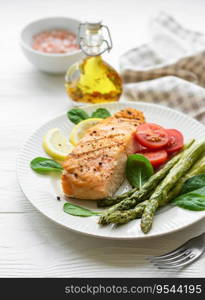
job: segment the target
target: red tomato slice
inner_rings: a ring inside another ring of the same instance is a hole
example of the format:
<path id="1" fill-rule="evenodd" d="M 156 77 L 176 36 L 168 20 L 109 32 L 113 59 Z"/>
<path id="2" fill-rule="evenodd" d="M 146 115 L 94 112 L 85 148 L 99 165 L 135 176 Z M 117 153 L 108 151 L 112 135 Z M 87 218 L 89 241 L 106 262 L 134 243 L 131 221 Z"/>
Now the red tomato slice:
<path id="1" fill-rule="evenodd" d="M 143 155 L 147 158 L 148 158 L 151 163 L 154 167 L 156 167 L 160 165 L 165 163 L 167 161 L 168 155 L 166 151 L 164 150 L 157 150 L 159 151 L 148 152 L 144 152 Z"/>
<path id="2" fill-rule="evenodd" d="M 169 140 L 168 134 L 166 130 L 162 127 L 156 124 L 150 123 L 145 123 L 138 126 L 136 132 L 136 138 L 140 144 L 150 149 L 158 149 L 163 147 L 168 144 Z"/>
<path id="3" fill-rule="evenodd" d="M 169 137 L 169 141 L 165 148 L 164 148 L 168 153 L 172 153 L 178 151 L 182 148 L 184 144 L 184 140 L 183 136 L 181 132 L 175 129 L 168 129 L 166 130 L 167 132 Z"/>
<path id="4" fill-rule="evenodd" d="M 137 140 L 138 139 L 134 139 L 134 143 L 133 147 L 134 149 L 134 153 L 141 153 L 146 151 L 147 149 L 147 148 L 141 145 Z"/>

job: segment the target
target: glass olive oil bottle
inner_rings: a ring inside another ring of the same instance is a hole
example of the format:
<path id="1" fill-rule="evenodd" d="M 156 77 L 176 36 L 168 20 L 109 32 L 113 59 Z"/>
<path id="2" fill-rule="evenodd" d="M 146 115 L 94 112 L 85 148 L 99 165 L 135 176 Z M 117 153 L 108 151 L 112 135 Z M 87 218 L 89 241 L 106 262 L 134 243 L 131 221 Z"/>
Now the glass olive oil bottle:
<path id="1" fill-rule="evenodd" d="M 100 24 L 102 22 L 88 23 L 89 22 L 80 24 L 78 39 L 82 50 L 86 56 L 81 62 L 78 62 L 69 68 L 66 75 L 66 89 L 67 93 L 73 100 L 78 102 L 97 103 L 118 101 L 122 92 L 122 81 L 117 71 L 103 60 L 101 56 L 105 51 L 109 51 L 112 47 L 112 42 L 108 27 Z M 105 37 L 105 32 L 107 35 L 107 40 Z"/>

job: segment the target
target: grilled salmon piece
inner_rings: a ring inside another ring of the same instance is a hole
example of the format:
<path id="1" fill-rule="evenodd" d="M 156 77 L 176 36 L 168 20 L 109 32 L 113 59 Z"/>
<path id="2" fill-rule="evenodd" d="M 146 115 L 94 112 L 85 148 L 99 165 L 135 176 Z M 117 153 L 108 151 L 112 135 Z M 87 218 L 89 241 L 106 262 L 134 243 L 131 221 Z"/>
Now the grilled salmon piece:
<path id="1" fill-rule="evenodd" d="M 133 135 L 138 125 L 144 123 L 145 121 L 143 113 L 137 110 L 130 108 L 122 110 L 110 117 L 103 120 L 88 130 L 86 134 L 65 160 L 63 165 L 64 169 L 62 177 L 62 187 L 65 194 L 71 197 L 75 198 L 97 200 L 113 195 L 123 181 L 125 174 L 125 168 L 127 159 L 127 155 L 134 152 L 135 142 Z"/>

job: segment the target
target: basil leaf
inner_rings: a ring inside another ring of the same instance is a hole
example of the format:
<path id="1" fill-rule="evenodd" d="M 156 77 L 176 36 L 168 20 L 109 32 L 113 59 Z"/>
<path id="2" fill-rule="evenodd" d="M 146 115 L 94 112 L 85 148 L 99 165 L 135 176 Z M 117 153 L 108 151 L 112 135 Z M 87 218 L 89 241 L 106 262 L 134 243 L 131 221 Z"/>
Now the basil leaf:
<path id="1" fill-rule="evenodd" d="M 152 165 L 148 159 L 144 156 L 140 154 L 133 154 L 128 156 L 126 168 L 126 176 L 130 184 L 134 187 L 136 187 L 141 188 L 144 183 L 153 175 L 154 171 Z"/>
<path id="2" fill-rule="evenodd" d="M 110 113 L 107 109 L 103 108 L 99 108 L 94 112 L 92 113 L 91 118 L 100 118 L 104 119 L 112 115 Z"/>
<path id="3" fill-rule="evenodd" d="M 180 194 L 184 194 L 195 190 L 200 188 L 205 187 L 205 173 L 202 173 L 202 174 L 194 176 L 191 178 L 185 181 L 185 183 L 184 183 L 180 192 Z"/>
<path id="4" fill-rule="evenodd" d="M 95 212 L 80 206 L 72 204 L 73 203 L 65 203 L 63 208 L 64 212 L 74 216 L 88 217 L 91 216 L 100 215 L 100 212 Z"/>
<path id="5" fill-rule="evenodd" d="M 30 162 L 30 166 L 35 172 L 42 173 L 54 172 L 58 172 L 63 170 L 62 166 L 57 162 L 51 159 L 41 157 L 37 157 Z"/>
<path id="6" fill-rule="evenodd" d="M 89 115 L 83 110 L 79 108 L 75 108 L 71 109 L 71 110 L 67 112 L 67 116 L 71 122 L 75 123 L 76 124 L 77 124 L 83 120 L 88 119 L 89 117 Z"/>
<path id="7" fill-rule="evenodd" d="M 200 211 L 205 210 L 205 187 L 199 189 L 197 189 L 188 193 L 179 196 L 173 201 L 172 201 L 175 205 L 183 208 L 195 211 Z"/>

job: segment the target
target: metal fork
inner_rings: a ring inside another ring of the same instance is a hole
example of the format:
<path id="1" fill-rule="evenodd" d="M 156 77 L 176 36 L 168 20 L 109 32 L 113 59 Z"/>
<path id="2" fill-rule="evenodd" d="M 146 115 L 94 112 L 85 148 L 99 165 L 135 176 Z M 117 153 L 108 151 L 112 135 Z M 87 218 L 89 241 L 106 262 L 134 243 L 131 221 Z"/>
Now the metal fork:
<path id="1" fill-rule="evenodd" d="M 156 266 L 160 269 L 180 269 L 184 267 L 189 264 L 193 263 L 195 261 L 204 253 L 205 249 L 205 233 L 192 239 L 185 243 L 181 246 L 175 250 L 168 253 L 164 255 L 158 256 L 149 257 L 149 260 Z"/>

